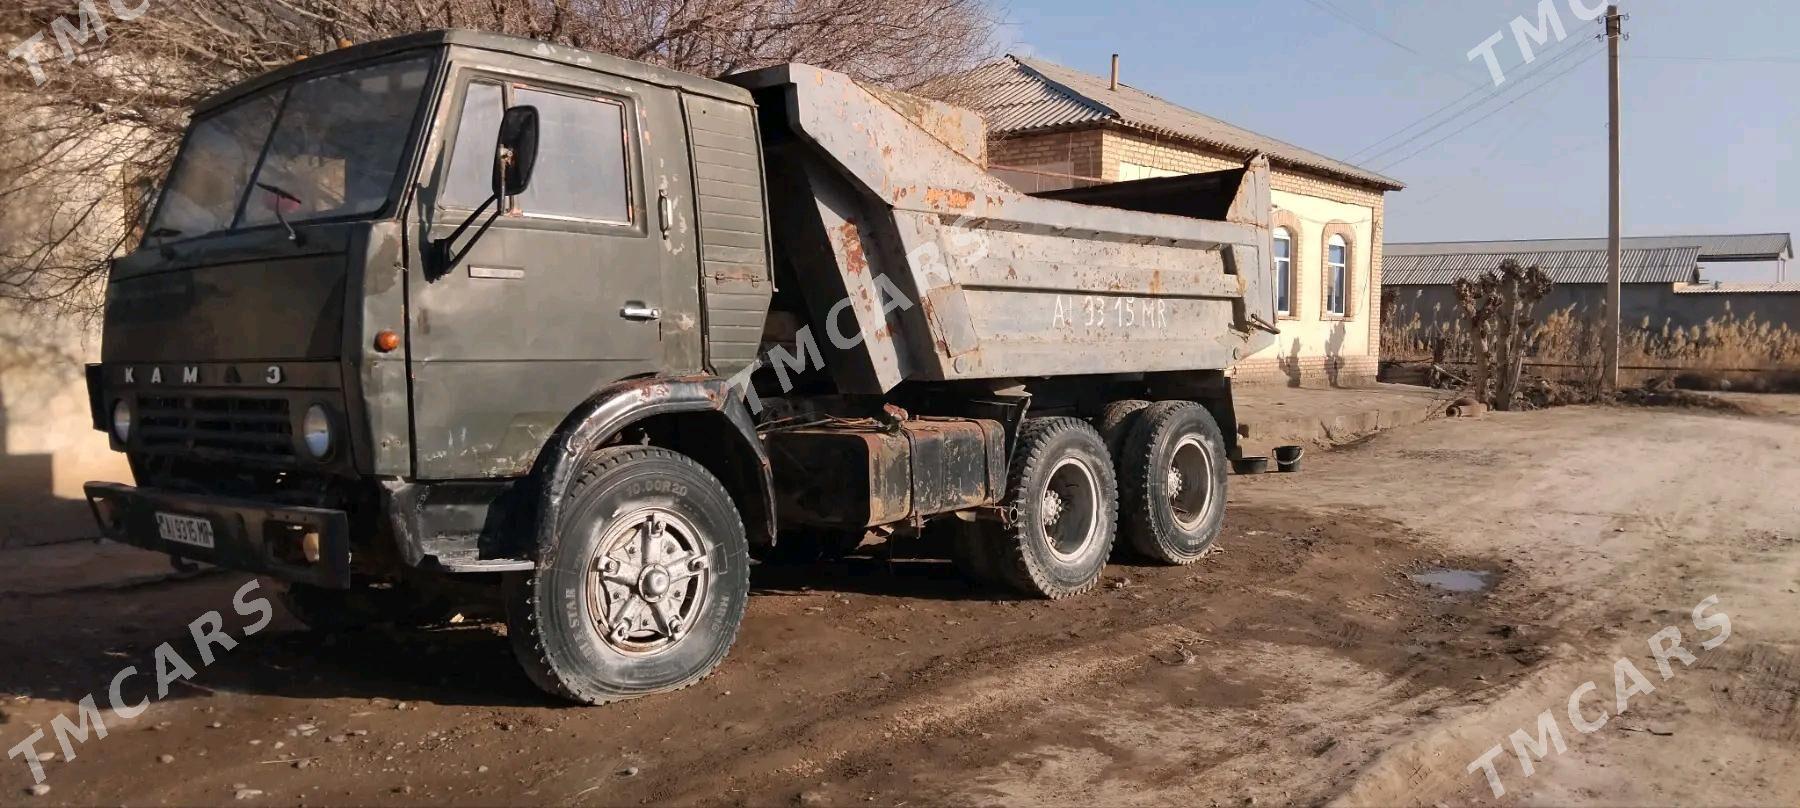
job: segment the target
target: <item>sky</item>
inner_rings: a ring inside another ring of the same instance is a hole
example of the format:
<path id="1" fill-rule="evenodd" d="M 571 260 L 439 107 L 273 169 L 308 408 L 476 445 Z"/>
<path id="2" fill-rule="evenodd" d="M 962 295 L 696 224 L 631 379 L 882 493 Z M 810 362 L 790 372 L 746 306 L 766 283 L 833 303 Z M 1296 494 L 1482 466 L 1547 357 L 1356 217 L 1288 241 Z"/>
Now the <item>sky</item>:
<path id="1" fill-rule="evenodd" d="M 1033 55 L 1103 76 L 1112 53 L 1121 53 L 1123 82 L 1239 126 L 1385 173 L 1409 186 L 1388 198 L 1386 236 L 1388 242 L 1606 236 L 1608 223 L 1606 59 L 1600 21 L 1584 21 L 1570 8 L 1594 6 L 1598 0 L 1554 0 L 1568 38 L 1537 46 L 1536 62 L 1525 64 L 1510 23 L 1522 14 L 1535 26 L 1539 0 L 1111 0 L 1010 0 L 1002 35 L 1007 52 Z M 1627 35 L 1622 66 L 1622 180 L 1625 235 L 1800 231 L 1800 96 L 1800 4 L 1791 0 L 1622 0 Z M 1774 280 L 1773 266 L 1709 266 L 1706 277 L 1725 280 Z M 1467 54 L 1498 32 L 1506 35 L 1493 49 L 1507 80 L 1496 89 L 1484 60 Z M 1786 280 L 1800 281 L 1799 264 L 1790 266 Z"/>

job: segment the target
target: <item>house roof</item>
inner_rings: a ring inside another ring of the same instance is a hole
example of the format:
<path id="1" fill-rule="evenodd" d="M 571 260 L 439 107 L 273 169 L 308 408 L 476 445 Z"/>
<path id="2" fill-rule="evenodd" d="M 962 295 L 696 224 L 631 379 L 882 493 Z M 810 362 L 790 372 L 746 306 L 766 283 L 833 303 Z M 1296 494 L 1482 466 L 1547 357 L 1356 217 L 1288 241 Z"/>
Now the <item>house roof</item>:
<path id="1" fill-rule="evenodd" d="M 1628 237 L 1621 239 L 1624 249 L 1646 250 L 1691 246 L 1700 247 L 1700 260 L 1706 262 L 1789 260 L 1793 257 L 1792 236 L 1786 233 L 1730 234 L 1672 236 Z M 1489 255 L 1503 253 L 1543 253 L 1573 251 L 1605 251 L 1608 246 L 1606 238 L 1401 243 L 1389 242 L 1384 245 L 1385 256 L 1449 255 L 1458 254 Z"/>
<path id="2" fill-rule="evenodd" d="M 1257 152 L 1267 154 L 1275 165 L 1346 179 L 1387 190 L 1401 190 L 1405 186 L 1397 180 L 1204 115 L 1123 83 L 1114 91 L 1109 80 L 1037 58 L 1009 56 L 963 75 L 970 101 L 962 102 L 985 113 L 991 133 L 1006 135 L 1026 134 L 1092 125 L 1113 125 L 1198 144 L 1247 157 Z"/>
<path id="3" fill-rule="evenodd" d="M 1743 283 L 1710 282 L 1690 285 L 1676 285 L 1673 290 L 1675 294 L 1793 294 L 1800 295 L 1800 283 Z"/>
<path id="4" fill-rule="evenodd" d="M 1556 284 L 1584 284 L 1605 283 L 1608 273 L 1608 254 L 1606 249 L 1533 252 L 1457 252 L 1433 254 L 1395 253 L 1394 247 L 1411 245 L 1385 245 L 1381 280 L 1384 286 L 1427 285 L 1448 285 L 1462 278 L 1473 279 L 1485 271 L 1497 269 L 1503 260 L 1510 258 L 1527 267 L 1535 265 L 1544 269 Z M 1623 250 L 1621 265 L 1621 283 L 1693 283 L 1698 281 L 1698 265 L 1701 248 L 1697 246 Z"/>

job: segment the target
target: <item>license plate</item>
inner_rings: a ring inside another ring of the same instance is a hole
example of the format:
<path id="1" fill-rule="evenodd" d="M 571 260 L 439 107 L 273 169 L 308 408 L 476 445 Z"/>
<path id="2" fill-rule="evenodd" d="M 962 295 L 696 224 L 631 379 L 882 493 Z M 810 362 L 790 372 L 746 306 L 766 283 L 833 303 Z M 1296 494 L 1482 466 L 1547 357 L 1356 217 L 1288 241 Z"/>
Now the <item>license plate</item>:
<path id="1" fill-rule="evenodd" d="M 155 514 L 161 538 L 168 541 L 212 550 L 215 546 L 213 527 L 209 520 L 160 512 Z"/>

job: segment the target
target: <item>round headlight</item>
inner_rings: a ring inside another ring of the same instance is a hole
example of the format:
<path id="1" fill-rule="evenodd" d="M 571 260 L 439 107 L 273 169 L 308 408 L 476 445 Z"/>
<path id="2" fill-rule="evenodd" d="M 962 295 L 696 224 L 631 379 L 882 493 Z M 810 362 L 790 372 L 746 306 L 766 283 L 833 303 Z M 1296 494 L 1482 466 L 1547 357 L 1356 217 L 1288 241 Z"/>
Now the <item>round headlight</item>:
<path id="1" fill-rule="evenodd" d="M 123 443 L 128 442 L 133 422 L 133 413 L 129 402 L 124 399 L 116 400 L 112 413 L 112 431 L 117 440 Z"/>
<path id="2" fill-rule="evenodd" d="M 330 454 L 333 444 L 333 437 L 331 433 L 331 420 L 324 406 L 316 404 L 310 407 L 305 414 L 302 424 L 302 437 L 308 451 L 316 459 L 324 459 Z"/>

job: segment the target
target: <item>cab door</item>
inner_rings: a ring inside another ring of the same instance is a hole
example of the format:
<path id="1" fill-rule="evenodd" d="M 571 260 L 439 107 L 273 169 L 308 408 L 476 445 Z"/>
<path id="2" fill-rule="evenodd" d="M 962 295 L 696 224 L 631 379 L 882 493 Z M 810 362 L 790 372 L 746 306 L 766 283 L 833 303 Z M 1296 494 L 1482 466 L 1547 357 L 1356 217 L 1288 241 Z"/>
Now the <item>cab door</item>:
<path id="1" fill-rule="evenodd" d="M 648 133 L 649 121 L 673 115 L 679 102 L 673 90 L 584 72 L 577 83 L 521 78 L 520 73 L 464 69 L 452 77 L 440 122 L 440 148 L 433 178 L 418 195 L 428 239 L 447 239 L 489 196 L 499 121 L 508 106 L 535 106 L 541 123 L 538 163 L 531 184 L 522 194 L 501 200 L 498 217 L 482 231 L 485 213 L 448 250 L 465 255 L 453 262 L 428 262 L 411 272 L 408 345 L 413 387 L 415 470 L 419 479 L 460 479 L 515 476 L 528 472 L 537 450 L 564 417 L 597 389 L 617 379 L 660 372 L 665 364 L 664 223 L 657 221 L 663 205 L 646 202 L 650 166 L 686 152 L 679 127 Z"/>

